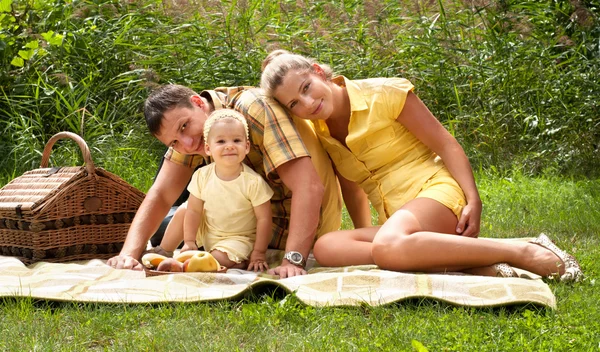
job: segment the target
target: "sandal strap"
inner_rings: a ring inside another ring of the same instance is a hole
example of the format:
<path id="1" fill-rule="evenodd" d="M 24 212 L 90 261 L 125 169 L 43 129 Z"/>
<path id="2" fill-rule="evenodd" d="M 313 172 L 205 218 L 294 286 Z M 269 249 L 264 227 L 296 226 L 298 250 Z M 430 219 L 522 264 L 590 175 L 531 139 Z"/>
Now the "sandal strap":
<path id="1" fill-rule="evenodd" d="M 517 273 L 514 270 L 509 264 L 505 263 L 497 263 L 492 266 L 496 271 L 496 276 L 499 277 L 507 278 L 514 277 L 518 277 Z"/>
<path id="2" fill-rule="evenodd" d="M 555 254 L 562 262 L 564 266 L 564 273 L 560 277 L 560 282 L 580 282 L 583 278 L 583 273 L 579 264 L 575 258 L 571 255 L 562 250 L 553 243 L 548 236 L 542 233 L 535 239 L 530 242 L 541 246 L 549 250 Z M 555 275 L 551 275 L 552 278 Z"/>

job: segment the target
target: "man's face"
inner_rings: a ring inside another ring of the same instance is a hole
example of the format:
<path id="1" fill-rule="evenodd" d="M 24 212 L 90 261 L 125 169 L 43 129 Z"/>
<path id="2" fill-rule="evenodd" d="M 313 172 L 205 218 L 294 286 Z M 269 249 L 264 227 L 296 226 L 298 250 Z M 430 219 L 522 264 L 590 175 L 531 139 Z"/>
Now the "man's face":
<path id="1" fill-rule="evenodd" d="M 210 111 L 210 107 L 208 103 L 198 96 L 193 96 L 191 99 L 193 107 L 189 108 L 176 107 L 164 113 L 159 133 L 156 136 L 164 145 L 173 147 L 177 152 L 184 154 L 199 154 L 205 156 L 204 143 L 203 134 L 204 124 Z"/>

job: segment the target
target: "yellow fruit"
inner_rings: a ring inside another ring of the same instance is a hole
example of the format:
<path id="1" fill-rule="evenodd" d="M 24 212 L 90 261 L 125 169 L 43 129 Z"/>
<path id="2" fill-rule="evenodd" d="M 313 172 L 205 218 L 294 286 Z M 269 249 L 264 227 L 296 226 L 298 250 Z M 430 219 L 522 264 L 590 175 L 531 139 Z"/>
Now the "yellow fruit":
<path id="1" fill-rule="evenodd" d="M 148 253 L 142 256 L 142 264 L 146 267 L 150 269 L 152 269 L 158 267 L 160 263 L 166 259 L 168 258 L 164 256 L 159 254 L 153 253 Z"/>
<path id="2" fill-rule="evenodd" d="M 189 251 L 182 252 L 174 257 L 176 260 L 182 263 L 189 259 L 193 256 L 199 253 L 206 253 L 206 252 L 198 250 L 191 250 Z"/>
<path id="3" fill-rule="evenodd" d="M 216 272 L 220 269 L 220 265 L 216 258 L 207 252 L 201 251 L 200 253 L 196 253 L 184 262 L 184 266 L 183 270 L 187 272 Z"/>

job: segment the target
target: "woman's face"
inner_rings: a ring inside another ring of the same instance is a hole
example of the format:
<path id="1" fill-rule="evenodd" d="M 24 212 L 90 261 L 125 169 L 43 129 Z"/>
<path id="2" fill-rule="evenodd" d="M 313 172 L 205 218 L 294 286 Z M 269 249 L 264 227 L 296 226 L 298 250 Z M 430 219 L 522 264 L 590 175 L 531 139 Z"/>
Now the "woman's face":
<path id="1" fill-rule="evenodd" d="M 324 77 L 313 72 L 303 72 L 296 70 L 290 70 L 284 77 L 280 86 L 275 89 L 274 96 L 279 102 L 295 115 L 303 119 L 316 120 L 324 120 L 330 117 L 333 112 L 333 100 L 332 91 L 328 82 Z"/>

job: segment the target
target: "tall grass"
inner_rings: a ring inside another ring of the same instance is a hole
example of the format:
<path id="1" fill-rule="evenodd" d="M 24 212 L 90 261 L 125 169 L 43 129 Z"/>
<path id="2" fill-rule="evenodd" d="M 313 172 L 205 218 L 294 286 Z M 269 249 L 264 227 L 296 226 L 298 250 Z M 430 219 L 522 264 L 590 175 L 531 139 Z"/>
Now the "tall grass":
<path id="1" fill-rule="evenodd" d="M 516 168 L 529 175 L 558 174 L 598 177 L 600 168 L 600 114 L 598 110 L 600 53 L 599 5 L 595 2 L 557 0 L 529 1 L 415 1 L 370 0 L 362 2 L 290 1 L 269 2 L 254 0 L 223 1 L 201 0 L 171 1 L 146 0 L 112 1 L 57 0 L 29 1 L 5 0 L 11 5 L 0 8 L 0 115 L 1 127 L 0 152 L 7 157 L 0 160 L 2 179 L 38 166 L 41 149 L 51 134 L 64 130 L 80 133 L 95 150 L 93 154 L 101 166 L 144 165 L 151 169 L 163 149 L 147 135 L 139 108 L 150 90 L 157 85 L 171 82 L 185 84 L 198 90 L 226 85 L 257 85 L 261 61 L 270 49 L 283 48 L 317 58 L 348 77 L 403 76 L 413 80 L 417 92 L 434 113 L 463 144 L 476 169 L 509 172 Z M 77 163 L 75 146 L 54 152 L 55 163 Z M 139 175 L 124 175 L 142 189 L 148 186 Z"/>

